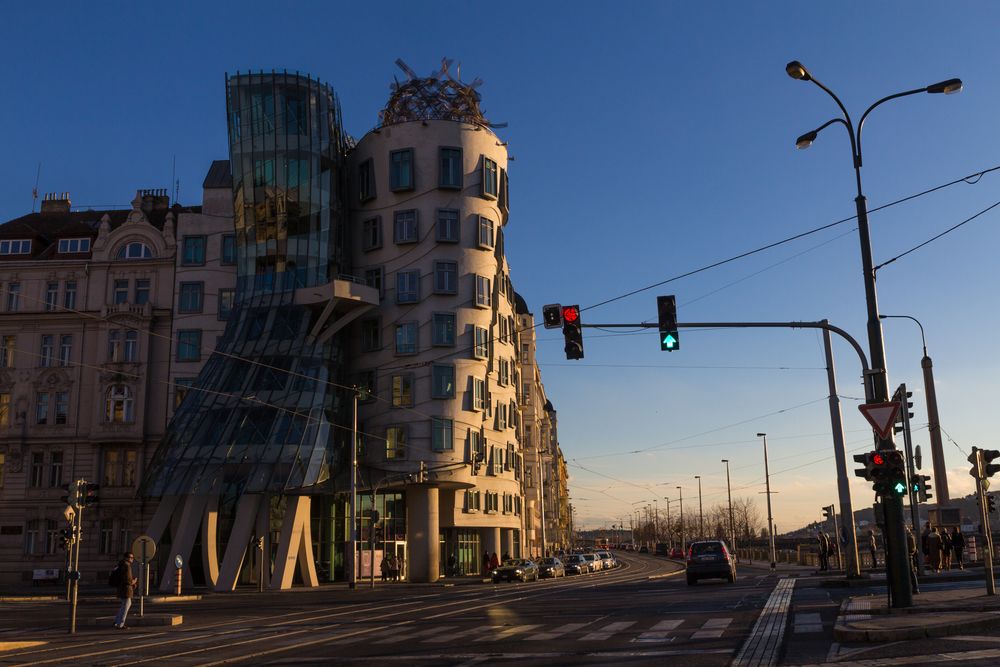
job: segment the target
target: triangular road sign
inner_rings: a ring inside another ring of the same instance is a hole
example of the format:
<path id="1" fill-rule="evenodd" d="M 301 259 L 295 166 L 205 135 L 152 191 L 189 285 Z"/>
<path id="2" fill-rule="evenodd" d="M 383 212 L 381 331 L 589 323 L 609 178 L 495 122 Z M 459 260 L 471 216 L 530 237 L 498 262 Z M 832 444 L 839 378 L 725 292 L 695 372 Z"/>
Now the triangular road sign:
<path id="1" fill-rule="evenodd" d="M 882 439 L 888 439 L 900 409 L 900 402 L 892 402 L 864 404 L 858 406 L 860 411 L 872 426 L 876 434 Z"/>

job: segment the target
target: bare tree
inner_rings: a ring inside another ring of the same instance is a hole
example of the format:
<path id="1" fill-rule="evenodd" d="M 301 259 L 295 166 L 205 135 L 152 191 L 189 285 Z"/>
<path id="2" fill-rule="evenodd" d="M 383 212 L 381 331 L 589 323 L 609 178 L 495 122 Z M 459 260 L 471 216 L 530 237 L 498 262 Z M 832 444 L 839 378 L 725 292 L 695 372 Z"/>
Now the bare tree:
<path id="1" fill-rule="evenodd" d="M 733 497 L 733 510 L 738 538 L 742 540 L 751 539 L 759 534 L 764 525 L 760 511 L 757 506 L 755 499 L 748 497 Z"/>

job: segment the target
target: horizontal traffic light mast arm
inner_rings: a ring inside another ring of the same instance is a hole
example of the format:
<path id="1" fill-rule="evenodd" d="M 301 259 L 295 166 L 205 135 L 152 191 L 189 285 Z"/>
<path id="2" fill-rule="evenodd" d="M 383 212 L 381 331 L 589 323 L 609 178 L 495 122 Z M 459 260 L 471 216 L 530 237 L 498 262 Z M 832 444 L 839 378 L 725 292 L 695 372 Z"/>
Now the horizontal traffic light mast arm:
<path id="1" fill-rule="evenodd" d="M 858 342 L 847 332 L 825 320 L 820 321 L 774 322 L 704 322 L 676 323 L 677 328 L 796 328 L 825 329 L 842 337 L 854 348 L 860 359 L 863 371 L 866 377 L 871 374 L 866 354 Z M 607 324 L 587 323 L 582 323 L 581 327 L 604 328 L 658 328 L 658 323 Z M 866 396 L 869 392 L 867 380 L 866 381 Z M 865 397 L 870 400 L 870 396 Z"/>

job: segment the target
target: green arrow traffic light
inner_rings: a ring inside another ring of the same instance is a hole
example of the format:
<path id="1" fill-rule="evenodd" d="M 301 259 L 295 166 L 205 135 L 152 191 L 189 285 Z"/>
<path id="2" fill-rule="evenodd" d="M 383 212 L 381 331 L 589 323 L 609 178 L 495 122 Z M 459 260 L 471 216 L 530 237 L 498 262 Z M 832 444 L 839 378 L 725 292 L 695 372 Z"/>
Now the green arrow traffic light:
<path id="1" fill-rule="evenodd" d="M 677 342 L 676 338 L 672 334 L 667 334 L 662 341 L 662 346 L 668 350 L 672 350 L 675 346 Z"/>
<path id="2" fill-rule="evenodd" d="M 898 480 L 892 488 L 898 495 L 903 495 L 906 491 L 906 487 L 904 483 Z"/>

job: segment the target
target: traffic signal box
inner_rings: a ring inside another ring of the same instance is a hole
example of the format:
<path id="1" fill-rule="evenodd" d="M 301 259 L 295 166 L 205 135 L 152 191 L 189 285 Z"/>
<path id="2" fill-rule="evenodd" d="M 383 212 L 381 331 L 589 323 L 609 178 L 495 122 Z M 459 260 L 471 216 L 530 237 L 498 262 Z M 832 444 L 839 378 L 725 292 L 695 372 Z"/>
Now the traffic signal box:
<path id="1" fill-rule="evenodd" d="M 677 323 L 675 295 L 657 296 L 658 324 L 661 351 L 674 351 L 679 349 L 679 337 Z"/>
<path id="2" fill-rule="evenodd" d="M 864 464 L 864 468 L 856 470 L 855 474 L 873 483 L 874 489 L 878 495 L 887 495 L 902 496 L 907 493 L 907 486 L 905 468 L 902 453 L 897 450 L 881 450 L 853 456 L 856 462 Z"/>
<path id="3" fill-rule="evenodd" d="M 563 329 L 565 344 L 565 352 L 567 360 L 576 360 L 584 358 L 582 327 L 579 305 L 562 306 Z"/>

